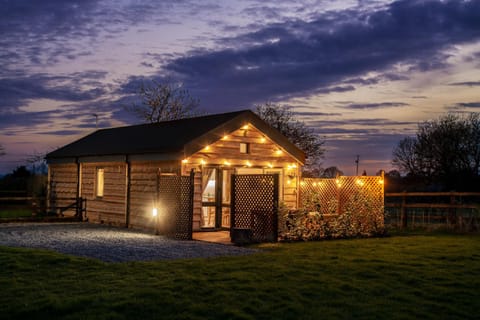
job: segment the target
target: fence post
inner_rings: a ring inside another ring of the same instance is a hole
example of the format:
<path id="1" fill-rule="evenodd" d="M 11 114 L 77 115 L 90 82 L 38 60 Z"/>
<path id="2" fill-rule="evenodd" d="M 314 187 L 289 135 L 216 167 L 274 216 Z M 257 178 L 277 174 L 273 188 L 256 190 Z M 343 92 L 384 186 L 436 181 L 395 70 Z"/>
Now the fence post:
<path id="1" fill-rule="evenodd" d="M 408 219 L 406 210 L 405 205 L 406 207 L 406 191 L 404 191 L 404 195 L 402 195 L 402 201 L 400 211 L 401 226 L 403 229 L 407 228 L 407 223 Z"/>
<path id="2" fill-rule="evenodd" d="M 77 211 L 75 215 L 79 218 L 82 219 L 82 199 L 79 197 L 77 197 L 76 201 L 75 210 Z"/>
<path id="3" fill-rule="evenodd" d="M 456 224 L 456 208 L 454 207 L 456 200 L 455 201 L 455 196 L 452 191 L 450 198 L 450 205 L 452 206 L 449 210 L 449 215 L 448 219 L 449 224 L 454 225 Z"/>
<path id="4" fill-rule="evenodd" d="M 276 242 L 278 241 L 278 223 L 279 203 L 279 175 L 274 173 L 273 178 L 274 182 L 273 195 L 274 200 L 273 217 L 273 241 Z"/>

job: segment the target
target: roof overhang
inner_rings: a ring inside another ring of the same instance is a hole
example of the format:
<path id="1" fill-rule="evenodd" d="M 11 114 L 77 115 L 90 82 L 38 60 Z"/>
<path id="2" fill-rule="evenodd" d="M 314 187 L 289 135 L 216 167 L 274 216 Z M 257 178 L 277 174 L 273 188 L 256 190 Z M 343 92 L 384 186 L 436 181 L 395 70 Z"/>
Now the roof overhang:
<path id="1" fill-rule="evenodd" d="M 114 155 L 82 156 L 76 157 L 54 158 L 47 158 L 47 163 L 50 164 L 82 163 L 105 162 L 118 162 L 141 161 L 174 161 L 182 159 L 183 155 L 183 152 L 174 152 L 170 153 L 157 153 L 135 154 Z"/>
<path id="2" fill-rule="evenodd" d="M 271 140 L 278 145 L 294 158 L 302 165 L 304 165 L 306 157 L 304 152 L 297 147 L 278 131 L 270 126 L 255 114 L 250 111 L 238 115 L 238 116 L 226 122 L 212 130 L 186 144 L 184 148 L 184 158 L 189 157 L 203 149 L 204 147 L 213 143 L 221 139 L 225 136 L 235 131 L 248 124 L 252 125 L 263 133 Z"/>

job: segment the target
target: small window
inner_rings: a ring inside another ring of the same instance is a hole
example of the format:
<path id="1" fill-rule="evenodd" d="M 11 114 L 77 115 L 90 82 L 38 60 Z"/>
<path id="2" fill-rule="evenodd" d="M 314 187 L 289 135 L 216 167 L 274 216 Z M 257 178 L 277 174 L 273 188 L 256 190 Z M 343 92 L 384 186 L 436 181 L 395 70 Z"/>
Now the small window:
<path id="1" fill-rule="evenodd" d="M 250 152 L 250 148 L 249 143 L 240 143 L 240 153 L 247 154 Z"/>
<path id="2" fill-rule="evenodd" d="M 104 168 L 97 168 L 96 183 L 96 196 L 99 197 L 103 197 L 104 195 Z"/>

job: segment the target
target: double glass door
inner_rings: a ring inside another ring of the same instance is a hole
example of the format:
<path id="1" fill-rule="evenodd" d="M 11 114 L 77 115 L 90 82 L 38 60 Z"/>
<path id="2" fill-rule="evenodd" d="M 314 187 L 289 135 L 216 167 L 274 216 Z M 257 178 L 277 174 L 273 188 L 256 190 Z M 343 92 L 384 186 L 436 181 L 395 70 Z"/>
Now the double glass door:
<path id="1" fill-rule="evenodd" d="M 216 167 L 203 168 L 202 177 L 202 203 L 201 226 L 203 228 L 214 228 L 212 229 L 226 228 L 230 228 L 230 200 L 231 194 L 230 190 L 231 186 L 231 175 L 234 171 L 231 169 L 224 169 Z"/>

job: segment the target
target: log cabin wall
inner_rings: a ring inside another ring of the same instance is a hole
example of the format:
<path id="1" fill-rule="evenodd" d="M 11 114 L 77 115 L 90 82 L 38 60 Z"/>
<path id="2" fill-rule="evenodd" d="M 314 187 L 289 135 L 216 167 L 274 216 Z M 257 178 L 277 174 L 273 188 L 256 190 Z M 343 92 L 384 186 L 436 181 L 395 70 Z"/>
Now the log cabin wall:
<path id="1" fill-rule="evenodd" d="M 152 214 L 152 209 L 156 205 L 158 178 L 161 173 L 179 173 L 180 168 L 178 162 L 165 162 L 155 161 L 153 162 L 134 162 L 130 163 L 130 173 L 127 172 L 127 164 L 123 162 L 112 162 L 82 163 L 81 168 L 81 196 L 87 199 L 87 217 L 90 222 L 121 226 L 125 226 L 128 222 L 128 227 L 146 229 L 155 229 Z M 104 179 L 104 187 L 103 196 L 99 197 L 97 194 L 97 179 L 98 169 L 103 169 Z M 127 183 L 130 187 L 129 202 L 127 205 Z"/>
<path id="2" fill-rule="evenodd" d="M 49 165 L 50 189 L 50 194 L 59 198 L 74 198 L 78 195 L 87 199 L 87 218 L 92 222 L 147 229 L 155 229 L 155 224 L 152 215 L 152 208 L 157 205 L 156 200 L 158 196 L 158 181 L 160 173 L 170 173 L 188 175 L 193 168 L 195 170 L 194 185 L 193 230 L 200 230 L 202 210 L 202 169 L 207 166 L 230 169 L 239 174 L 250 173 L 279 173 L 281 186 L 280 190 L 280 200 L 290 208 L 296 208 L 298 204 L 298 194 L 301 164 L 291 155 L 250 124 L 218 139 L 183 161 L 133 161 L 128 164 L 124 161 L 100 162 L 89 162 Z M 103 169 L 104 181 L 104 189 L 102 197 L 97 195 L 97 179 L 98 169 Z M 56 205 L 69 205 L 57 201 Z M 80 175 L 80 182 L 76 179 Z"/>
<path id="3" fill-rule="evenodd" d="M 152 209 L 161 205 L 155 201 L 158 199 L 158 179 L 161 174 L 180 174 L 180 161 L 153 161 L 151 162 L 131 162 L 130 185 L 130 190 L 129 227 L 145 229 L 155 229 L 155 221 L 152 215 Z"/>
<path id="4" fill-rule="evenodd" d="M 130 216 L 130 223 L 129 227 L 136 228 L 154 228 L 154 221 L 151 213 L 155 203 L 157 188 L 157 179 L 159 168 L 159 164 L 146 162 L 144 163 L 131 163 L 130 190 L 130 208 L 129 212 Z"/>
<path id="5" fill-rule="evenodd" d="M 81 163 L 81 197 L 87 199 L 87 217 L 90 222 L 121 226 L 125 226 L 125 201 L 126 187 L 125 183 L 126 175 L 126 164 L 121 162 L 101 162 L 97 163 Z M 103 169 L 104 179 L 104 186 L 103 196 L 97 196 L 97 179 L 98 169 Z"/>
<path id="6" fill-rule="evenodd" d="M 77 183 L 78 185 L 77 167 L 77 163 L 67 163 L 65 164 L 50 164 L 48 168 L 48 180 L 49 206 L 49 211 L 57 212 L 58 208 L 65 207 L 71 204 L 77 196 Z M 74 209 L 63 212 L 63 214 L 67 216 L 72 216 L 76 213 Z"/>

